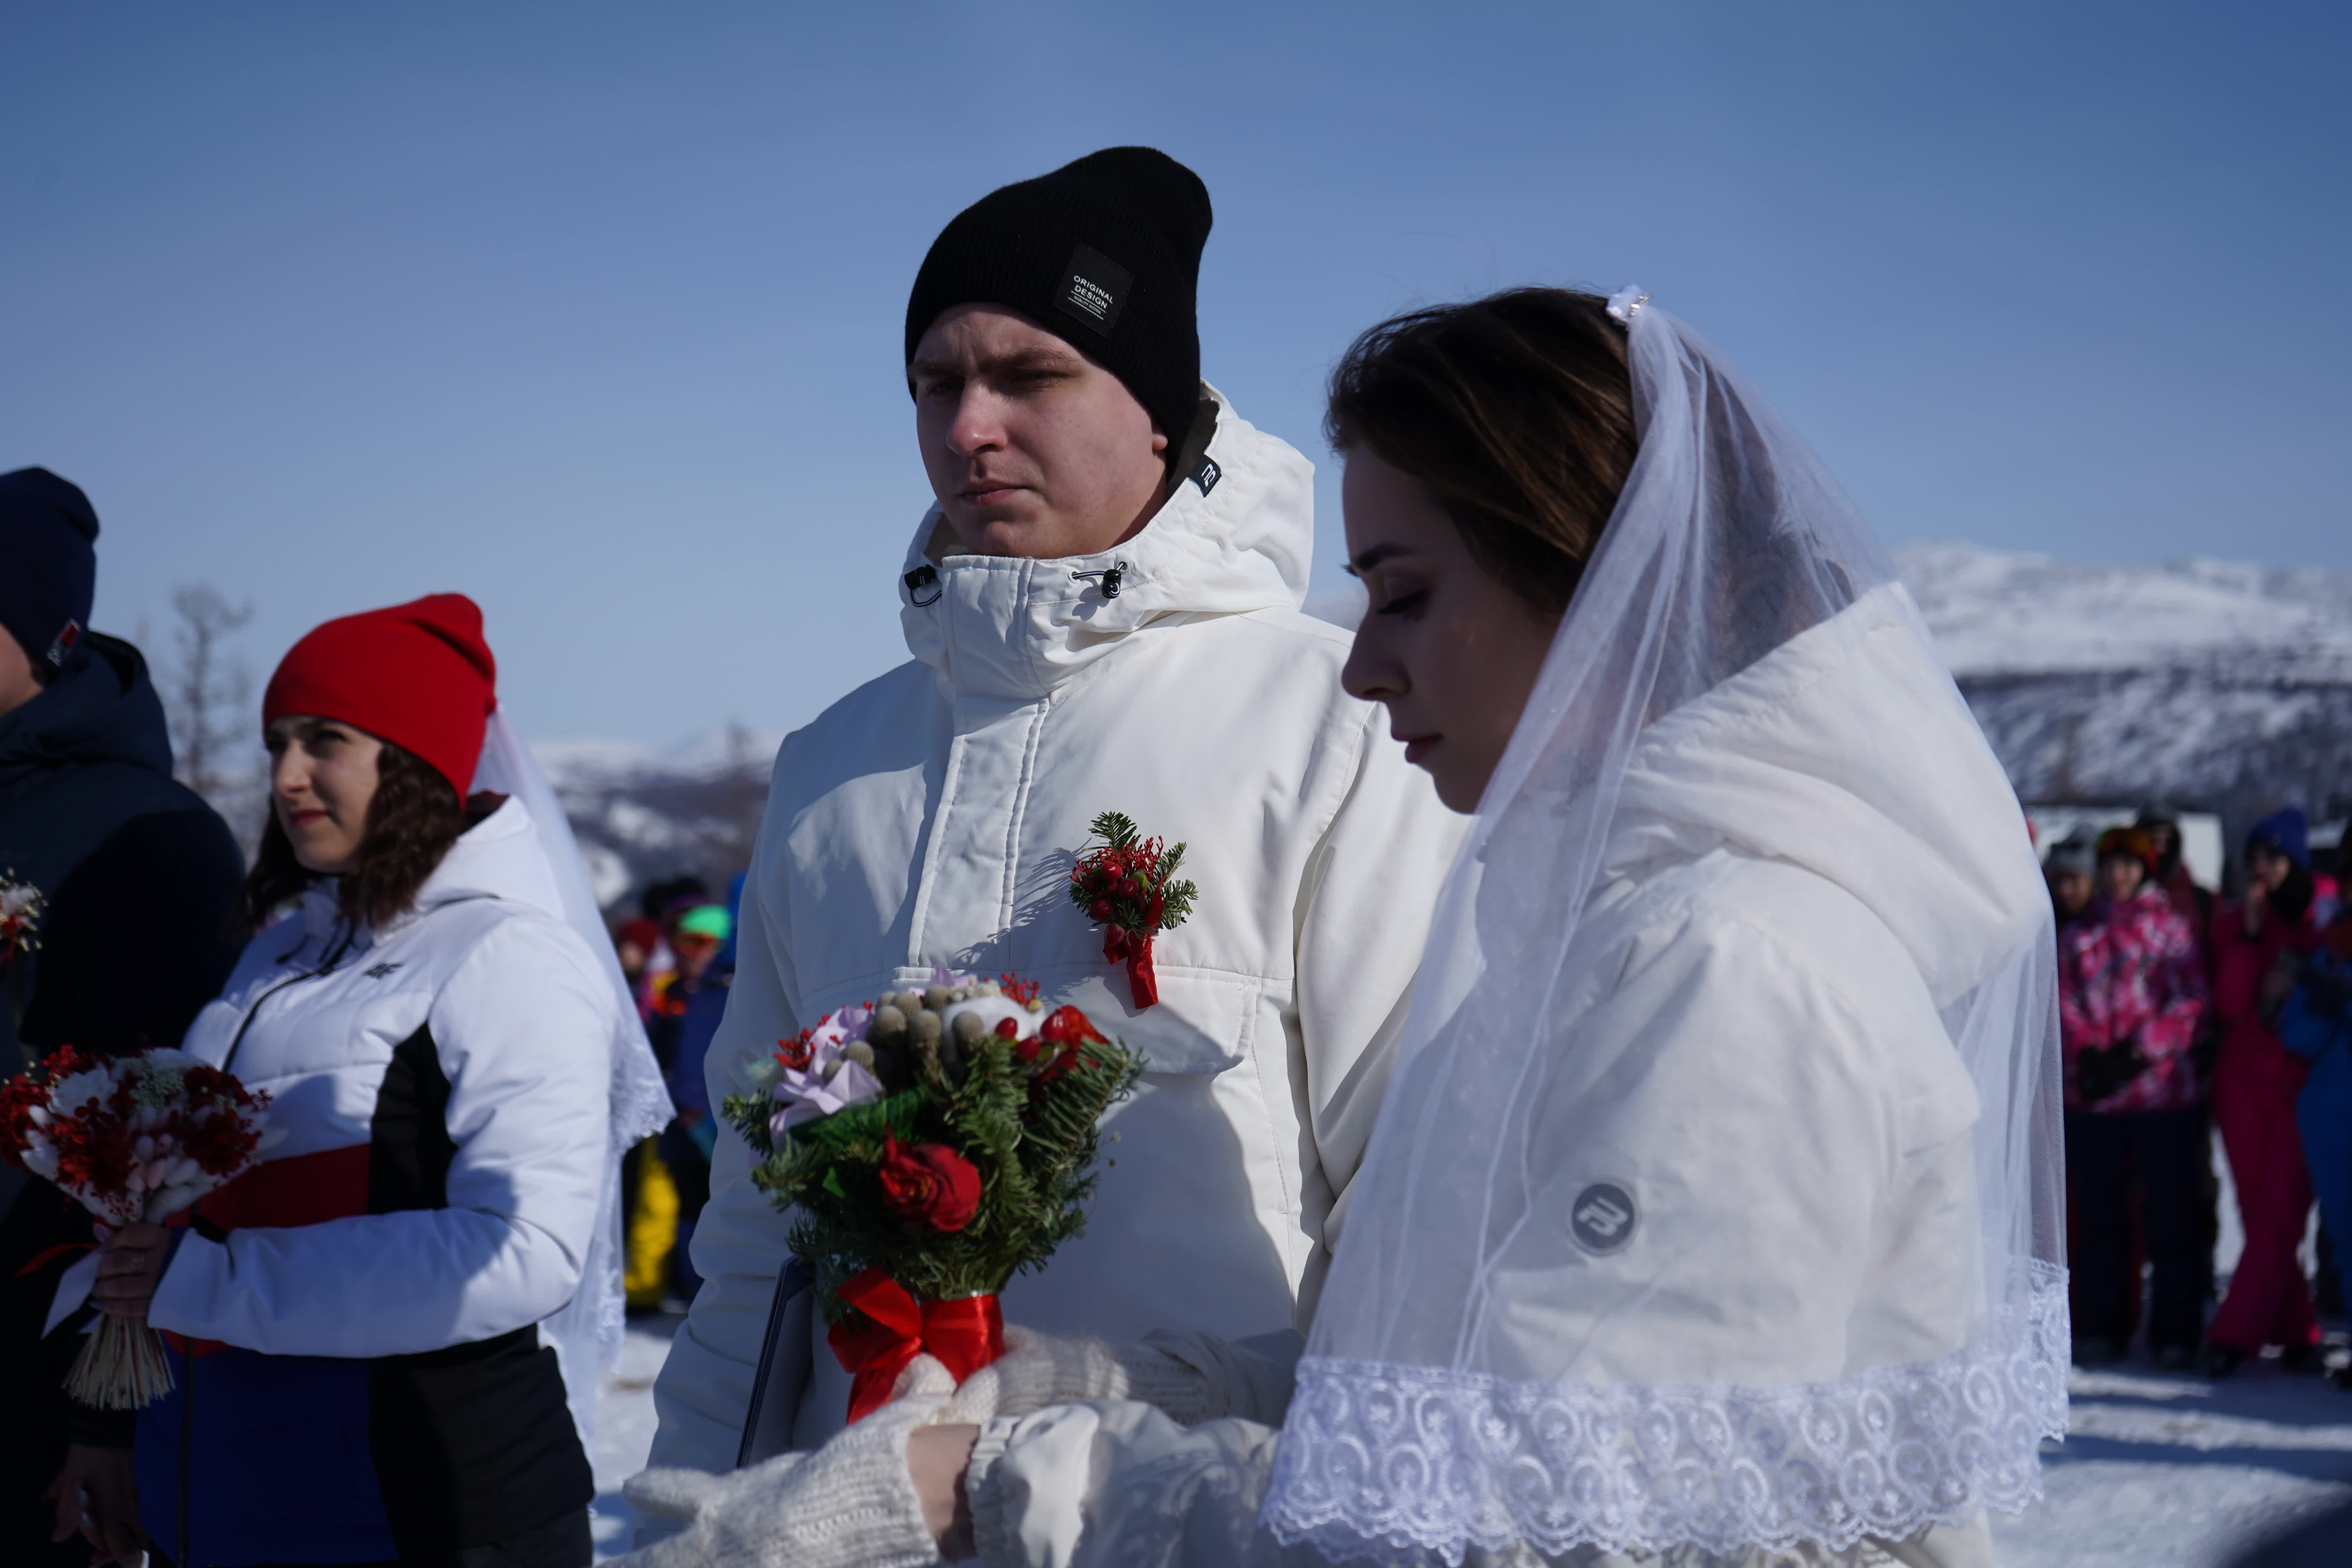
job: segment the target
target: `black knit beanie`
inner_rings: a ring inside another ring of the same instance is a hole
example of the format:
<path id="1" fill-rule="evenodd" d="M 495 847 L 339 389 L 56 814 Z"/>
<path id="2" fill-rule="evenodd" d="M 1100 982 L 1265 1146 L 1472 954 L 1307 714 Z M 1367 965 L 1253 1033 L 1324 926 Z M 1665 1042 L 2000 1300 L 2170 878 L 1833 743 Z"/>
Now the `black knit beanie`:
<path id="1" fill-rule="evenodd" d="M 94 548 L 100 521 L 81 489 L 42 468 L 33 467 L 0 475 L 0 621 L 35 664 L 52 671 L 61 669 L 87 630 L 94 595 L 96 564 Z"/>
<path id="2" fill-rule="evenodd" d="M 1213 219 L 1208 191 L 1197 174 L 1161 152 L 1142 146 L 1100 150 L 1046 174 L 1000 188 L 959 214 L 936 238 L 915 279 L 907 313 L 906 354 L 910 365 L 921 337 L 942 312 L 961 303 L 988 302 L 1010 306 L 1039 321 L 1119 377 L 1170 440 L 1171 459 L 1193 425 L 1200 376 L 1196 294 L 1200 259 Z"/>

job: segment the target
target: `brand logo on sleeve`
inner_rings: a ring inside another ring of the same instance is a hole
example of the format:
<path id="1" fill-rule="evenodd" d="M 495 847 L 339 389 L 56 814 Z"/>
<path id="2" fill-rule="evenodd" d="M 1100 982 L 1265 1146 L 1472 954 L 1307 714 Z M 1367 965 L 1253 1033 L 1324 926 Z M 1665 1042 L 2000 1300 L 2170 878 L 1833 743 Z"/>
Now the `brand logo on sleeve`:
<path id="1" fill-rule="evenodd" d="M 1124 268 L 1087 245 L 1080 244 L 1074 248 L 1055 296 L 1055 304 L 1066 313 L 1108 337 L 1131 293 L 1132 275 Z"/>
<path id="2" fill-rule="evenodd" d="M 1571 1236 L 1579 1247 L 1598 1257 L 1615 1253 L 1630 1243 L 1638 1224 L 1638 1209 L 1627 1186 L 1612 1182 L 1591 1184 L 1577 1195 L 1570 1212 Z"/>

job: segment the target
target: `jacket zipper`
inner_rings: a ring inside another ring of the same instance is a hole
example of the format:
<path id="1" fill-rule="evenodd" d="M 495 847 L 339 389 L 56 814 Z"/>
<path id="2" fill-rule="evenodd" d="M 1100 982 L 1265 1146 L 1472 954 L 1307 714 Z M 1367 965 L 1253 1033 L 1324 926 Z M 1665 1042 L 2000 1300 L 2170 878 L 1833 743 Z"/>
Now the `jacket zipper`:
<path id="1" fill-rule="evenodd" d="M 319 968 L 287 978 L 271 986 L 257 998 L 242 1020 L 220 1067 L 221 1071 L 229 1071 L 244 1039 L 267 1001 L 282 990 L 298 984 L 331 974 L 356 939 L 356 928 L 346 928 L 341 940 L 333 945 Z"/>

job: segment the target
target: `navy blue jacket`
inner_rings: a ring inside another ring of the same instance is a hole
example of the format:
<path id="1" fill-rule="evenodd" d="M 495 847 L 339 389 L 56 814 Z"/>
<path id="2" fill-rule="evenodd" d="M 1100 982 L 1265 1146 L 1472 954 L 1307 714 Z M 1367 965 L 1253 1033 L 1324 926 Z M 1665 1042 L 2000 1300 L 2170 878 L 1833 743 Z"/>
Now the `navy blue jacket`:
<path id="1" fill-rule="evenodd" d="M 180 1043 L 188 1025 L 225 982 L 242 943 L 232 915 L 244 866 L 235 839 L 215 812 L 172 777 L 172 753 L 163 710 L 138 650 L 121 640 L 93 634 L 47 690 L 0 719 L 0 874 L 39 889 L 47 900 L 35 950 L 18 953 L 0 974 L 0 1078 L 67 1042 L 106 1056 Z M 61 1439 L 67 1419 L 57 1376 L 79 1341 L 62 1327 L 45 1355 L 36 1347 L 66 1254 L 22 1279 L 17 1272 L 45 1250 L 90 1241 L 89 1215 L 48 1186 L 9 1170 L 0 1173 L 0 1408 L 12 1412 L 8 1445 L 47 1449 Z"/>

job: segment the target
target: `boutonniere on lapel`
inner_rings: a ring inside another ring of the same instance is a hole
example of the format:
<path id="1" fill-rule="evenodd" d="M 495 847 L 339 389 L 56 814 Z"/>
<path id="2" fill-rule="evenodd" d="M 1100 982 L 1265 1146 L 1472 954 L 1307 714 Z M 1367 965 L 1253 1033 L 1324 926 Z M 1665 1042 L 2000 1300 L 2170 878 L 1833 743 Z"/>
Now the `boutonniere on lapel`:
<path id="1" fill-rule="evenodd" d="M 1173 879 L 1187 847 L 1182 843 L 1164 847 L 1160 838 L 1143 838 L 1136 824 L 1123 814 L 1105 811 L 1091 822 L 1092 840 L 1101 840 L 1099 847 L 1081 849 L 1073 869 L 1069 894 L 1091 923 L 1103 926 L 1105 960 L 1126 964 L 1134 1006 L 1139 1012 L 1159 1000 L 1152 959 L 1155 934 L 1180 925 L 1189 915 L 1198 890 L 1192 881 Z"/>
<path id="2" fill-rule="evenodd" d="M 0 964 L 5 964 L 19 950 L 31 951 L 39 948 L 37 935 L 45 900 L 37 889 L 16 880 L 12 871 L 0 872 Z"/>

